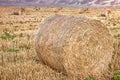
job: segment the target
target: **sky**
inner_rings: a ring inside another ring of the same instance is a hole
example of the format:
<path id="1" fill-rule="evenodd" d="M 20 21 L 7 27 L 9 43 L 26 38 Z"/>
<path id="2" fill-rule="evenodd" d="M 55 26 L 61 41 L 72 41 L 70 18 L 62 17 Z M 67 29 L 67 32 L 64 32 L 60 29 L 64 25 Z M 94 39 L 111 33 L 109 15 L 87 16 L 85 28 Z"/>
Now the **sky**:
<path id="1" fill-rule="evenodd" d="M 104 7 L 109 6 L 113 6 L 110 4 L 114 1 L 118 3 L 119 4 L 115 4 L 116 7 L 116 5 L 120 7 L 120 0 L 4 0 L 0 0 L 0 5 L 3 6 L 12 6 L 10 5 L 15 6 L 55 6 L 70 7 L 82 7 L 80 6 L 88 7 L 95 6 L 93 7 L 97 6 L 95 7 L 100 6 L 106 6 Z M 96 1 L 97 1 L 98 4 L 96 4 Z"/>

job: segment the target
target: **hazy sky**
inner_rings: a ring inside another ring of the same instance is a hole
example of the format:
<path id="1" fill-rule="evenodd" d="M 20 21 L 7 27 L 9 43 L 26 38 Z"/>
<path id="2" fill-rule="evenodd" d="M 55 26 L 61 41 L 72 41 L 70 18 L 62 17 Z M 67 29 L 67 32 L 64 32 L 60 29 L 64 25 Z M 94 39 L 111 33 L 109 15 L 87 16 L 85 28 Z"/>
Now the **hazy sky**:
<path id="1" fill-rule="evenodd" d="M 119 6 L 120 8 L 120 0 L 0 0 L 0 5 L 6 6 L 10 5 L 8 6 L 19 6 L 17 5 L 24 6 L 58 6 L 67 7 L 65 6 L 70 7 L 79 7 L 83 6 L 88 7 L 93 6 L 98 7 L 96 6 L 100 7 L 101 5 L 101 7 L 106 6 L 114 6 L 112 5 L 117 6 Z"/>

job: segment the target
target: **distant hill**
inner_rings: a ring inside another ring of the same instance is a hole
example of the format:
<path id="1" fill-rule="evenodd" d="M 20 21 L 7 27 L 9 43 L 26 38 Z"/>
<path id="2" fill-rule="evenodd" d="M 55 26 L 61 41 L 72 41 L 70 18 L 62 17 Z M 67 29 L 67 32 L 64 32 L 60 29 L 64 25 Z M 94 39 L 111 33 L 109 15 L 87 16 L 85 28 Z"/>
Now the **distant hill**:
<path id="1" fill-rule="evenodd" d="M 14 6 L 18 5 L 23 6 L 55 6 L 70 7 L 120 7 L 120 0 L 0 0 L 0 5 L 5 6 Z"/>

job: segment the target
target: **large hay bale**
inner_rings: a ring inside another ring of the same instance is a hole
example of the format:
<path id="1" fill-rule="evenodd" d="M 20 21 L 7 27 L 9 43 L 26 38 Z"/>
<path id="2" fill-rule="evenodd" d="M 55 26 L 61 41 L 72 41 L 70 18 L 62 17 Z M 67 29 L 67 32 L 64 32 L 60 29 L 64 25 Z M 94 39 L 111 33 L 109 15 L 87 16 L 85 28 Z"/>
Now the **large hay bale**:
<path id="1" fill-rule="evenodd" d="M 110 80 L 110 79 L 112 75 L 112 68 L 110 71 L 110 66 L 113 53 L 112 54 L 113 48 L 113 39 L 109 33 L 108 29 L 99 21 L 97 20 L 90 20 L 85 18 L 79 17 L 67 16 L 57 15 L 53 17 L 52 17 L 45 21 L 45 23 L 41 25 L 36 36 L 35 47 L 36 45 L 36 51 L 41 61 L 47 65 L 57 70 L 67 74 L 69 78 L 71 76 L 76 78 L 78 79 L 82 79 L 83 80 L 85 77 L 92 76 L 96 78 L 96 80 Z"/>

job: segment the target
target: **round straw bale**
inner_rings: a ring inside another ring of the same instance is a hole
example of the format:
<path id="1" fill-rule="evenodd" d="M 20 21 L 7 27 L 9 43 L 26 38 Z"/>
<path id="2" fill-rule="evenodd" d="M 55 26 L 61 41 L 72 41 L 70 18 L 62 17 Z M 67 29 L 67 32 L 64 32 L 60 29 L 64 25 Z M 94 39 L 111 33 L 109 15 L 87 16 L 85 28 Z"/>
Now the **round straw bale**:
<path id="1" fill-rule="evenodd" d="M 16 8 L 13 12 L 13 15 L 20 15 L 21 13 L 21 12 L 20 8 Z"/>
<path id="2" fill-rule="evenodd" d="M 110 69 L 110 66 L 113 53 L 113 39 L 108 30 L 100 21 L 96 20 L 92 20 L 81 17 L 67 16 L 61 15 L 58 15 L 51 17 L 45 21 L 45 23 L 41 25 L 36 36 L 35 47 L 36 45 L 36 51 L 40 59 L 40 61 L 51 67 L 68 75 L 68 77 L 73 77 L 80 80 L 82 77 L 82 80 L 89 76 L 95 77 L 96 79 L 97 80 L 110 80 L 112 73 L 112 69 Z M 105 79 L 108 78 L 110 79 Z"/>
<path id="3" fill-rule="evenodd" d="M 25 8 L 17 8 L 13 11 L 13 15 L 21 15 L 25 13 Z"/>

